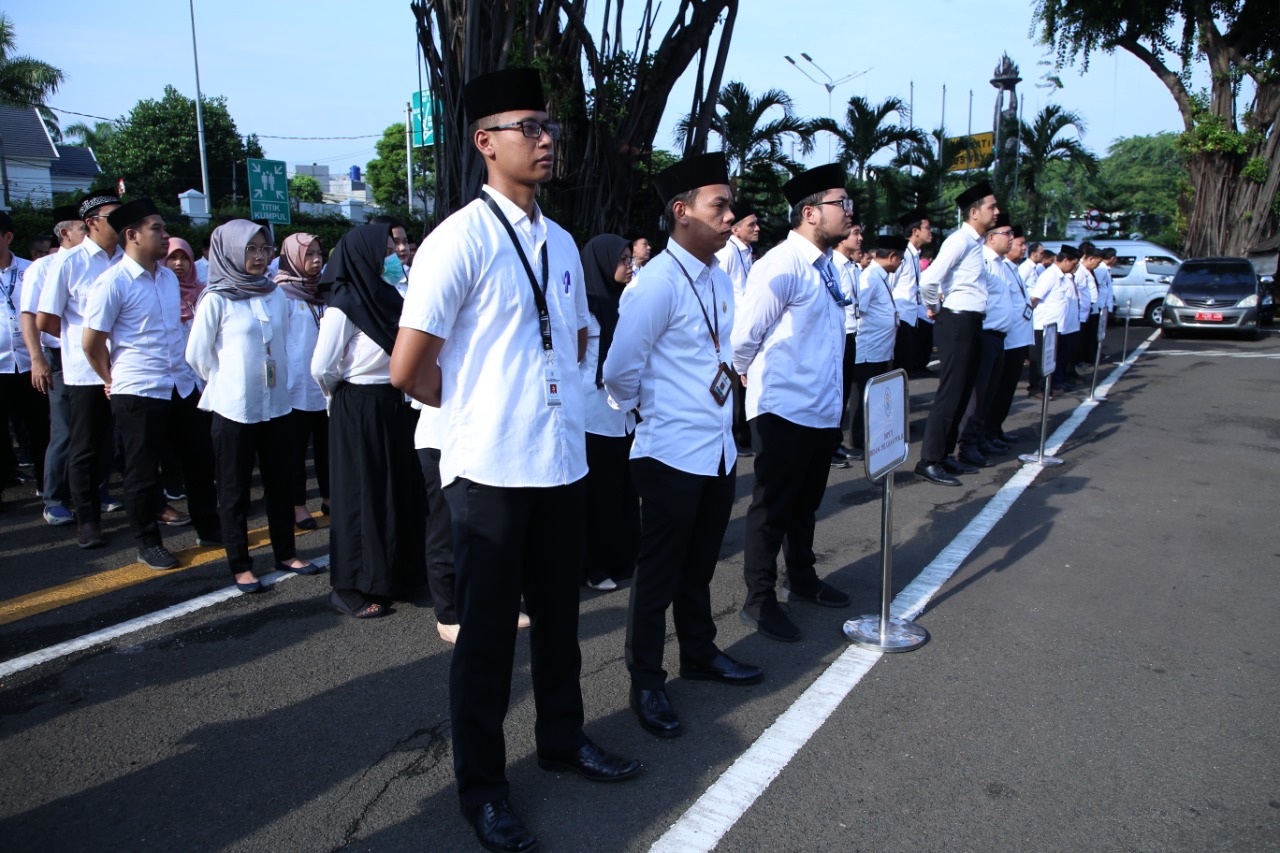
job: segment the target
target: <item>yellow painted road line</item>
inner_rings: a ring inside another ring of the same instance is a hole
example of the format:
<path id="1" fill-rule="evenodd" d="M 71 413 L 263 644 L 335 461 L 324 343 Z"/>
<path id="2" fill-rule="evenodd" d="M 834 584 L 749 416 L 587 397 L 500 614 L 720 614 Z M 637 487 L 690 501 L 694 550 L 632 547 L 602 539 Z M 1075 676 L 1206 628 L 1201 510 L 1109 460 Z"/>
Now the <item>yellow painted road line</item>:
<path id="1" fill-rule="evenodd" d="M 0 625 L 7 624 L 61 607 L 109 593 L 148 581 L 168 576 L 224 558 L 225 552 L 222 548 L 197 546 L 173 552 L 182 565 L 172 570 L 157 570 L 138 562 L 0 602 Z M 250 551 L 269 545 L 268 528 L 264 527 L 249 531 L 248 536 Z M 316 515 L 318 529 L 328 528 L 328 518 Z M 295 530 L 295 535 L 303 535 L 312 531 Z"/>

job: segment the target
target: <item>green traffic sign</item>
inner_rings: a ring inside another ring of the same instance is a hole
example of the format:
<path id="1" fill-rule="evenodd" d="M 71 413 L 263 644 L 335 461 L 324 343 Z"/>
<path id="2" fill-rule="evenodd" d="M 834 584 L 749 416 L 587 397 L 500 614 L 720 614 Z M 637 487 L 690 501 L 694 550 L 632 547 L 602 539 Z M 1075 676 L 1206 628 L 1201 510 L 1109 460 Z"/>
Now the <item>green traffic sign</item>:
<path id="1" fill-rule="evenodd" d="M 412 94 L 411 105 L 412 145 L 416 147 L 430 146 L 434 145 L 433 102 L 428 91 L 419 91 Z"/>
<path id="2" fill-rule="evenodd" d="M 248 181 L 251 215 L 253 220 L 264 220 L 276 224 L 291 224 L 291 210 L 289 201 L 286 165 L 284 161 L 260 159 L 247 159 Z"/>

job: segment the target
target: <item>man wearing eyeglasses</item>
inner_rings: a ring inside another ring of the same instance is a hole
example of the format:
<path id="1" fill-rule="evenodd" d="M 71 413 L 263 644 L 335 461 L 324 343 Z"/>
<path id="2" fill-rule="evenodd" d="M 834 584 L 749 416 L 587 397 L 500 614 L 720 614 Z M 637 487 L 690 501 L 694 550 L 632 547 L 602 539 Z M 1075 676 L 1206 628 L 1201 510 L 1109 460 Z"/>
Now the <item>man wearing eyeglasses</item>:
<path id="1" fill-rule="evenodd" d="M 779 605 L 777 590 L 777 558 L 785 538 L 787 578 L 783 586 L 791 598 L 829 607 L 847 607 L 849 596 L 817 578 L 813 548 L 816 512 L 824 493 L 832 458 L 840 442 L 846 309 L 853 298 L 841 288 L 843 278 L 832 264 L 832 250 L 850 234 L 854 205 L 845 188 L 846 173 L 840 164 L 830 164 L 801 173 L 782 187 L 791 209 L 791 230 L 785 240 L 751 267 L 741 312 L 733 327 L 733 367 L 745 381 L 747 417 L 753 421 L 758 438 L 753 499 L 747 515 L 744 574 L 748 594 L 740 618 L 768 638 L 790 643 L 801 639 L 800 630 Z"/>
<path id="2" fill-rule="evenodd" d="M 488 173 L 481 197 L 447 218 L 429 235 L 412 270 L 390 369 L 393 384 L 428 406 L 441 408 L 440 477 L 452 520 L 459 630 L 449 673 L 454 765 L 461 808 L 482 845 L 491 850 L 525 851 L 538 844 L 509 805 L 503 725 L 509 702 L 521 592 L 531 620 L 531 674 L 537 712 L 535 735 L 538 767 L 606 783 L 632 778 L 642 767 L 594 744 L 584 733 L 578 636 L 578 594 L 586 494 L 585 401 L 577 373 L 587 345 L 588 312 L 581 258 L 572 237 L 544 215 L 534 199 L 537 187 L 552 177 L 559 126 L 549 121 L 537 70 L 508 69 L 477 77 L 462 89 L 473 144 Z"/>
<path id="3" fill-rule="evenodd" d="M 60 337 L 63 373 L 69 405 L 70 437 L 68 452 L 68 479 L 78 530 L 78 546 L 85 549 L 99 547 L 106 543 L 101 530 L 100 484 L 107 478 L 110 453 L 103 453 L 104 444 L 109 444 L 112 430 L 111 406 L 104 391 L 104 383 L 85 357 L 82 339 L 87 292 L 96 279 L 120 261 L 123 256 L 117 234 L 106 218 L 121 205 L 116 196 L 100 195 L 86 198 L 80 205 L 80 216 L 88 228 L 88 235 L 79 245 L 66 251 L 65 256 L 46 281 L 41 294 L 35 323 L 41 332 Z"/>

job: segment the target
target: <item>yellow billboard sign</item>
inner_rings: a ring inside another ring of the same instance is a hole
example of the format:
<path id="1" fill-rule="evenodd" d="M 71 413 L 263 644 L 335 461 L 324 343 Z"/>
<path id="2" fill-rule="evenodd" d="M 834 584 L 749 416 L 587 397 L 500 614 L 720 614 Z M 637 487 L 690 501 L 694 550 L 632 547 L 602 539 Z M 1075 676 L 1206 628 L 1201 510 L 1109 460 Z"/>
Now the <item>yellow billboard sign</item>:
<path id="1" fill-rule="evenodd" d="M 954 153 L 947 171 L 961 171 L 983 167 L 990 159 L 994 152 L 994 132 L 988 132 L 946 139 L 947 150 Z"/>

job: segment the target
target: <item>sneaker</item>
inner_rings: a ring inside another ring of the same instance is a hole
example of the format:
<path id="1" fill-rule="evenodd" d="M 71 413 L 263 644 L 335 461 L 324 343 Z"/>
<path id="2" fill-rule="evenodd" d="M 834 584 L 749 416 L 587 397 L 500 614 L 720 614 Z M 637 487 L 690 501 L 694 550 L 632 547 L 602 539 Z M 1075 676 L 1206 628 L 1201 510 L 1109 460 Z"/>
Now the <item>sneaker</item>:
<path id="1" fill-rule="evenodd" d="M 187 494 L 181 489 L 176 488 L 172 493 L 167 489 L 164 490 L 165 498 L 169 501 L 183 500 L 187 498 Z"/>
<path id="2" fill-rule="evenodd" d="M 197 534 L 196 540 L 197 546 L 208 547 L 223 547 L 224 543 L 220 534 L 204 535 Z"/>
<path id="3" fill-rule="evenodd" d="M 102 513 L 109 513 L 119 511 L 123 509 L 123 504 L 121 501 L 114 499 L 104 491 L 100 498 L 100 509 Z"/>
<path id="4" fill-rule="evenodd" d="M 615 591 L 618 587 L 616 582 L 610 578 L 605 577 L 602 581 L 595 582 L 588 580 L 586 584 L 589 588 L 599 591 Z"/>
<path id="5" fill-rule="evenodd" d="M 75 521 L 73 513 L 60 504 L 52 506 L 46 507 L 43 512 L 43 517 L 47 524 L 51 526 L 60 526 L 72 523 Z"/>
<path id="6" fill-rule="evenodd" d="M 161 543 L 149 547 L 138 549 L 137 556 L 139 561 L 154 569 L 161 570 L 173 569 L 179 567 L 180 563 Z"/>
<path id="7" fill-rule="evenodd" d="M 765 637 L 783 642 L 795 642 L 801 639 L 801 632 L 783 610 L 778 602 L 770 598 L 757 605 L 749 605 L 740 612 L 740 618 L 743 623 L 754 628 Z"/>

